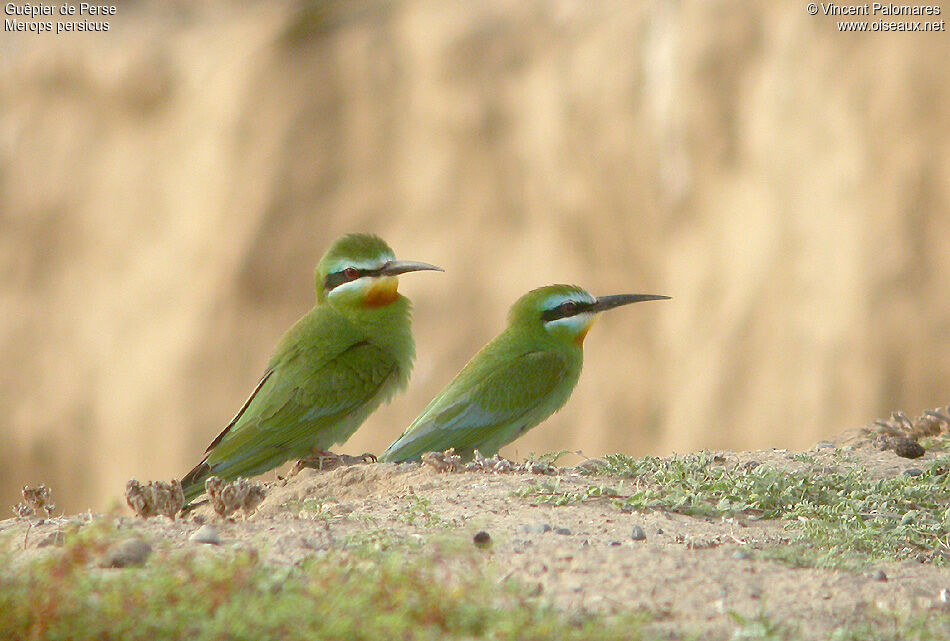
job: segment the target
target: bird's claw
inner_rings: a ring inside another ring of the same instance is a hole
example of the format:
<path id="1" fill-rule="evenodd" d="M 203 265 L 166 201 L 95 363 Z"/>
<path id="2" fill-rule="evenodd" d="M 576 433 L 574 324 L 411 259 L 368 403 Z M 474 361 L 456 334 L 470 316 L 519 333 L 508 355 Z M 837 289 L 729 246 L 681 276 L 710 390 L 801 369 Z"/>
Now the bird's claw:
<path id="1" fill-rule="evenodd" d="M 353 456 L 323 451 L 318 451 L 312 456 L 298 460 L 290 472 L 289 476 L 294 476 L 302 470 L 306 468 L 314 469 L 322 471 L 328 471 L 340 467 L 370 463 L 375 463 L 377 458 L 374 454 L 367 453 L 357 456 Z"/>

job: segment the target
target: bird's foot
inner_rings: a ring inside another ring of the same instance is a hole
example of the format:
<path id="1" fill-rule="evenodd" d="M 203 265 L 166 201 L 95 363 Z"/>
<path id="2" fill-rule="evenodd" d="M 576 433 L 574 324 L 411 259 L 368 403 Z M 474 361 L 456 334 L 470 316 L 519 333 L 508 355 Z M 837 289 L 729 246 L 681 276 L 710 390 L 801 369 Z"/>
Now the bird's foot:
<path id="1" fill-rule="evenodd" d="M 374 454 L 367 453 L 357 456 L 353 456 L 342 454 L 336 454 L 328 451 L 316 450 L 312 456 L 298 460 L 290 472 L 289 476 L 294 476 L 304 469 L 309 468 L 324 471 L 335 469 L 339 467 L 368 463 L 374 463 L 378 459 Z"/>

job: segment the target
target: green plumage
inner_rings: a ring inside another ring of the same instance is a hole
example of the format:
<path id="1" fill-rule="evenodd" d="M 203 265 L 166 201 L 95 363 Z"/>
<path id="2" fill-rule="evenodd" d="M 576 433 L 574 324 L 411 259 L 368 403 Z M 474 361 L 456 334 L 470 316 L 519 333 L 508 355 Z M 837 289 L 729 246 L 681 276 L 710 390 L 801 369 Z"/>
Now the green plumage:
<path id="1" fill-rule="evenodd" d="M 317 304 L 282 337 L 257 388 L 224 431 L 212 442 L 203 461 L 181 480 L 186 500 L 191 501 L 203 492 L 205 479 L 212 474 L 225 479 L 261 474 L 292 458 L 301 458 L 345 441 L 379 405 L 407 384 L 414 355 L 414 344 L 410 330 L 410 302 L 395 292 L 395 273 L 431 267 L 394 261 L 391 249 L 376 236 L 353 234 L 339 239 L 322 258 L 317 269 Z M 335 279 L 342 284 L 330 294 L 326 285 Z M 363 270 L 348 281 L 346 268 Z M 374 289 L 385 279 L 382 296 Z M 402 265 L 402 271 L 384 265 Z"/>
<path id="2" fill-rule="evenodd" d="M 572 292 L 577 288 L 562 287 L 535 290 L 518 300 L 509 314 L 509 326 L 477 353 L 440 394 L 435 397 L 399 439 L 388 448 L 381 458 L 386 461 L 414 460 L 426 451 L 443 451 L 451 447 L 464 456 L 471 456 L 475 448 L 487 457 L 558 410 L 565 404 L 577 382 L 581 371 L 583 356 L 581 347 L 568 337 L 547 331 L 541 321 L 542 305 L 549 293 Z"/>
<path id="3" fill-rule="evenodd" d="M 596 299 L 581 288 L 564 285 L 554 285 L 533 290 L 517 301 L 510 310 L 508 327 L 481 350 L 429 404 L 402 435 L 384 453 L 380 460 L 397 462 L 416 459 L 427 451 L 443 451 L 449 448 L 466 457 L 471 457 L 475 449 L 489 457 L 561 408 L 567 401 L 579 378 L 583 362 L 582 341 L 596 313 L 625 303 L 666 298 L 653 296 L 621 296 Z"/>

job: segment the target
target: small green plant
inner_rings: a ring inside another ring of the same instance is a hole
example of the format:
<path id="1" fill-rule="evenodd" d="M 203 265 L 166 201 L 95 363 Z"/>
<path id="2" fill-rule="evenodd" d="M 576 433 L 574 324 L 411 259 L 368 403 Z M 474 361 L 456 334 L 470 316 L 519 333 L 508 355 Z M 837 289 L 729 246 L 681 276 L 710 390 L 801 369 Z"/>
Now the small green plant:
<path id="1" fill-rule="evenodd" d="M 405 508 L 398 513 L 397 518 L 409 525 L 415 525 L 419 523 L 424 526 L 429 527 L 443 526 L 446 525 L 445 521 L 437 514 L 432 510 L 431 501 L 429 498 L 413 493 L 409 493 L 406 497 L 408 504 Z"/>
<path id="2" fill-rule="evenodd" d="M 793 638 L 793 631 L 789 626 L 772 620 L 764 611 L 760 611 L 755 617 L 745 617 L 734 611 L 730 611 L 729 616 L 738 626 L 734 631 L 731 637 L 732 641 L 782 641 Z"/>
<path id="3" fill-rule="evenodd" d="M 554 465 L 564 455 L 576 453 L 570 450 L 559 450 L 559 451 L 540 454 L 536 454 L 530 451 L 526 457 L 526 461 L 532 462 L 531 461 L 550 465 Z"/>
<path id="4" fill-rule="evenodd" d="M 806 453 L 800 452 L 802 453 L 796 453 L 791 456 L 792 460 L 813 465 L 817 465 L 818 463 L 817 459 L 813 456 Z"/>
<path id="5" fill-rule="evenodd" d="M 605 485 L 581 487 L 577 489 L 561 490 L 561 479 L 557 478 L 552 481 L 548 480 L 530 484 L 513 492 L 512 495 L 535 502 L 559 506 L 570 505 L 594 499 L 614 499 L 620 496 L 618 491 L 611 487 Z"/>

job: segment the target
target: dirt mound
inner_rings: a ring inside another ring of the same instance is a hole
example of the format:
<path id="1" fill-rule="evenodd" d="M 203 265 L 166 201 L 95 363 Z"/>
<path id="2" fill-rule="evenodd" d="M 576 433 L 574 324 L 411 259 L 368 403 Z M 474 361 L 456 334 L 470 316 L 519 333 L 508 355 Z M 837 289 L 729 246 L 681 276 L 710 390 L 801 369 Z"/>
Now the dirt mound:
<path id="1" fill-rule="evenodd" d="M 697 632 L 723 639 L 736 630 L 737 622 L 762 619 L 797 631 L 800 638 L 823 639 L 840 626 L 946 611 L 946 544 L 931 540 L 874 556 L 860 556 L 858 544 L 801 537 L 802 529 L 818 516 L 768 516 L 755 496 L 739 496 L 745 507 L 729 512 L 714 500 L 687 514 L 675 479 L 658 484 L 659 471 L 671 470 L 699 493 L 704 480 L 718 477 L 775 483 L 792 478 L 792 502 L 797 507 L 819 500 L 808 494 L 829 487 L 833 495 L 852 491 L 849 482 L 885 492 L 911 488 L 918 478 L 945 493 L 946 438 L 926 442 L 928 451 L 915 461 L 876 448 L 867 434 L 853 433 L 806 451 L 709 452 L 667 459 L 612 459 L 559 470 L 555 475 L 519 473 L 441 472 L 425 464 L 356 464 L 326 471 L 304 469 L 292 477 L 267 484 L 267 496 L 254 514 L 221 520 L 205 504 L 182 520 L 83 516 L 0 522 L 0 532 L 30 555 L 48 553 L 91 522 L 108 525 L 124 536 L 135 536 L 166 552 L 184 547 L 198 553 L 250 550 L 268 563 L 293 565 L 329 550 L 394 549 L 420 555 L 437 543 L 472 547 L 475 533 L 484 564 L 496 568 L 501 582 L 510 579 L 528 586 L 534 595 L 569 611 L 611 613 L 640 611 L 653 629 L 672 634 Z M 869 505 L 857 531 L 844 534 L 857 541 L 876 518 L 892 519 L 886 535 L 938 518 L 945 504 L 910 510 L 909 504 L 883 510 Z M 629 499 L 655 485 L 658 499 L 652 507 L 637 506 Z M 859 501 L 848 497 L 841 508 L 858 510 Z M 753 488 L 768 493 L 768 485 Z"/>

